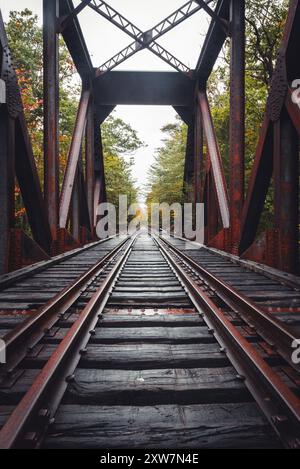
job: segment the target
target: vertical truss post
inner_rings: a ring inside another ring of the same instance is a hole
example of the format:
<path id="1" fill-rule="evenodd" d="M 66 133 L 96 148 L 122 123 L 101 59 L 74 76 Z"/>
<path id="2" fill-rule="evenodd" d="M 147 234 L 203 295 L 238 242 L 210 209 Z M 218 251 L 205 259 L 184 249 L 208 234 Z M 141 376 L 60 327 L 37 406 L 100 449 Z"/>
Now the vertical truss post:
<path id="1" fill-rule="evenodd" d="M 213 177 L 211 169 L 210 169 L 207 175 L 207 198 L 206 202 L 207 204 L 207 229 L 208 243 L 213 240 L 216 235 L 218 231 L 218 209 L 215 191 Z"/>
<path id="2" fill-rule="evenodd" d="M 59 4 L 58 0 L 43 0 L 43 45 L 44 67 L 44 158 L 45 162 L 44 189 L 46 208 L 53 240 L 56 240 L 57 235 L 59 203 L 59 167 L 58 144 L 58 102 L 59 98 L 58 49 L 58 42 L 57 25 L 59 10 Z"/>
<path id="3" fill-rule="evenodd" d="M 281 112 L 281 119 L 274 124 L 274 166 L 275 188 L 275 226 L 279 233 L 279 252 L 277 257 L 279 263 L 278 267 L 282 270 L 295 274 L 299 273 L 299 262 L 298 225 L 299 183 L 299 140 L 298 135 L 285 109 Z"/>
<path id="4" fill-rule="evenodd" d="M 8 271 L 8 255 L 9 249 L 10 231 L 14 226 L 14 156 L 15 158 L 14 144 L 15 136 L 14 138 L 15 120 L 8 116 L 8 114 L 6 105 L 2 104 L 0 107 L 0 169 L 1 178 L 0 191 L 0 275 Z"/>
<path id="5" fill-rule="evenodd" d="M 94 200 L 94 222 L 95 228 L 97 223 L 97 211 L 99 203 L 106 201 L 105 179 L 104 168 L 104 159 L 102 142 L 101 129 L 99 120 L 96 117 L 94 120 L 94 145 L 95 177 Z"/>
<path id="6" fill-rule="evenodd" d="M 191 202 L 193 199 L 193 193 L 194 171 L 194 162 L 195 158 L 194 156 L 195 150 L 194 146 L 195 138 L 195 123 L 194 118 L 188 126 L 186 148 L 185 160 L 184 181 L 184 196 L 185 202 Z"/>
<path id="7" fill-rule="evenodd" d="M 196 106 L 195 111 L 195 146 L 194 169 L 194 200 L 196 204 L 201 202 L 201 177 L 203 162 L 203 130 L 202 115 L 199 106 Z"/>
<path id="8" fill-rule="evenodd" d="M 86 187 L 87 199 L 91 228 L 93 235 L 94 225 L 94 199 L 95 177 L 95 165 L 94 159 L 95 155 L 94 146 L 94 110 L 93 101 L 91 97 L 90 101 L 87 115 L 86 134 L 86 153 L 85 151 L 86 159 Z"/>
<path id="9" fill-rule="evenodd" d="M 80 241 L 80 191 L 79 178 L 79 174 L 77 173 L 74 184 L 71 202 L 71 231 L 73 239 L 78 242 Z"/>
<path id="10" fill-rule="evenodd" d="M 230 82 L 230 208 L 231 230 L 231 241 L 233 252 L 237 254 L 240 235 L 240 229 L 241 217 L 244 201 L 244 156 L 245 118 L 245 0 L 231 0 L 230 9 L 231 31 L 231 59 Z"/>

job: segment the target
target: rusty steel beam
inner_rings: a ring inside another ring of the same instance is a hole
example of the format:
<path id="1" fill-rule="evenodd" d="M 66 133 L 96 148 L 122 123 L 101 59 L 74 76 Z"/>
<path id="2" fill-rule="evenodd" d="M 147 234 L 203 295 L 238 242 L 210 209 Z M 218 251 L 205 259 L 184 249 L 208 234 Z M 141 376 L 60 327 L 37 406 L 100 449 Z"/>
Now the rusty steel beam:
<path id="1" fill-rule="evenodd" d="M 79 244 L 80 240 L 80 195 L 79 178 L 79 174 L 77 171 L 73 185 L 72 195 L 71 199 L 70 208 L 70 218 L 71 234 L 74 240 L 78 242 Z"/>
<path id="2" fill-rule="evenodd" d="M 93 101 L 91 97 L 90 101 L 87 115 L 86 132 L 85 160 L 86 188 L 86 192 L 88 208 L 90 224 L 93 229 L 94 225 L 94 192 L 95 180 L 94 141 L 94 110 Z"/>
<path id="3" fill-rule="evenodd" d="M 1 176 L 0 193 L 0 276 L 8 271 L 8 259 L 10 235 L 10 231 L 14 226 L 14 160 L 15 156 L 14 147 L 14 120 L 9 117 L 7 110 L 7 106 L 4 104 L 0 104 L 0 139 L 1 143 L 0 148 L 0 172 Z"/>
<path id="4" fill-rule="evenodd" d="M 117 54 L 98 68 L 97 73 L 110 71 L 118 65 L 141 50 L 147 48 L 178 71 L 191 76 L 192 74 L 191 70 L 159 44 L 155 41 L 172 29 L 203 8 L 203 4 L 209 5 L 213 0 L 202 1 L 201 6 L 193 0 L 189 1 L 155 26 L 148 31 L 144 32 L 110 6 L 105 2 L 101 0 L 92 0 L 89 6 L 117 27 L 134 39 L 134 42 L 130 44 Z"/>
<path id="5" fill-rule="evenodd" d="M 194 103 L 195 82 L 184 75 L 174 72 L 152 72 L 130 71 L 112 71 L 96 78 L 93 84 L 95 105 L 97 110 L 98 106 L 132 105 L 167 105 L 185 107 L 192 107 Z"/>
<path id="6" fill-rule="evenodd" d="M 76 68 L 84 83 L 88 85 L 94 76 L 94 69 L 82 31 L 77 16 L 75 15 L 62 31 L 63 38 L 67 46 Z M 59 14 L 60 18 L 66 18 L 74 12 L 74 6 L 72 0 L 59 0 Z"/>
<path id="7" fill-rule="evenodd" d="M 203 0 L 193 0 L 201 6 L 208 15 L 223 29 L 226 34 L 230 33 L 229 32 L 229 22 L 224 19 L 220 18 L 220 17 L 214 10 L 209 7 L 207 3 Z"/>
<path id="8" fill-rule="evenodd" d="M 213 124 L 212 118 L 206 93 L 205 91 L 200 91 L 198 95 L 199 100 L 199 104 L 203 118 L 203 124 L 206 140 L 211 162 L 219 209 L 223 227 L 228 229 L 230 225 L 230 217 L 228 196 L 225 178 L 222 163 L 221 157 Z"/>
<path id="9" fill-rule="evenodd" d="M 72 193 L 79 159 L 86 122 L 88 108 L 90 97 L 90 90 L 83 89 L 80 100 L 71 144 L 63 183 L 61 192 L 59 214 L 59 224 L 60 228 L 66 228 L 68 219 Z"/>
<path id="10" fill-rule="evenodd" d="M 95 102 L 94 105 L 94 107 L 95 115 L 94 117 L 99 123 L 100 126 L 109 116 L 113 111 L 115 109 L 115 105 L 95 105 Z"/>
<path id="11" fill-rule="evenodd" d="M 241 235 L 239 250 L 240 254 L 250 250 L 254 242 L 274 168 L 276 184 L 276 226 L 280 233 L 280 224 L 284 233 L 286 225 L 289 248 L 285 247 L 280 248 L 280 244 L 286 242 L 280 240 L 275 254 L 276 262 L 284 251 L 286 261 L 282 261 L 282 268 L 291 262 L 291 255 L 297 256 L 298 246 L 295 245 L 295 230 L 290 227 L 295 225 L 295 205 L 298 188 L 293 181 L 291 174 L 291 167 L 297 172 L 296 146 L 299 133 L 299 111 L 291 100 L 291 91 L 288 83 L 299 77 L 300 68 L 296 56 L 295 44 L 299 42 L 300 36 L 299 32 L 300 4 L 298 0 L 291 0 L 283 38 L 280 48 L 268 98 L 266 114 L 264 120 L 257 149 L 245 204 L 243 209 Z M 285 208 L 280 208 L 280 195 L 283 190 L 284 204 Z M 286 217 L 289 210 L 291 210 L 289 222 Z M 289 193 L 290 189 L 294 198 L 292 202 Z M 282 148 L 284 140 L 287 149 Z M 285 107 L 290 117 L 286 115 Z M 286 142 L 290 137 L 292 142 Z M 293 130 L 290 123 L 293 123 Z"/>
<path id="12" fill-rule="evenodd" d="M 83 170 L 82 165 L 81 166 L 79 172 L 79 183 L 80 205 L 80 227 L 85 230 L 86 234 L 90 235 L 92 231 L 92 224 L 90 220 L 89 214 L 89 210 L 87 196 L 86 188 Z"/>
<path id="13" fill-rule="evenodd" d="M 74 18 L 78 16 L 81 11 L 92 1 L 90 0 L 83 0 L 79 3 L 77 7 L 73 9 L 70 13 L 64 16 L 59 19 L 59 24 L 58 28 L 60 33 L 62 33 L 71 23 Z"/>
<path id="14" fill-rule="evenodd" d="M 58 223 L 59 195 L 59 160 L 58 137 L 59 101 L 59 76 L 58 53 L 58 46 L 57 23 L 59 12 L 59 4 L 58 0 L 49 1 L 43 0 L 43 52 L 44 74 L 43 73 L 44 86 L 44 188 L 45 200 L 47 213 L 53 240 L 56 240 Z"/>
<path id="15" fill-rule="evenodd" d="M 207 34 L 196 66 L 195 73 L 196 77 L 198 78 L 202 85 L 205 85 L 212 71 L 216 61 L 227 37 L 226 33 L 220 24 L 213 19 L 211 23 Z M 229 14 L 230 0 L 218 0 L 215 12 L 222 21 L 229 22 Z"/>
<path id="16" fill-rule="evenodd" d="M 231 0 L 230 12 L 231 30 L 231 55 L 230 78 L 230 148 L 229 152 L 230 174 L 230 209 L 231 231 L 231 243 L 235 254 L 238 254 L 238 246 L 240 235 L 240 223 L 244 200 L 244 184 L 245 162 L 245 0 Z"/>
<path id="17" fill-rule="evenodd" d="M 241 230 L 239 252 L 241 254 L 249 248 L 255 239 L 261 215 L 263 211 L 265 201 L 273 171 L 273 126 L 267 114 L 264 119 L 256 152 L 251 177 L 249 183 L 247 195 L 243 210 L 241 222 Z"/>
<path id="18" fill-rule="evenodd" d="M 94 125 L 94 139 L 95 161 L 95 178 L 94 201 L 94 224 L 96 227 L 97 221 L 97 213 L 98 205 L 102 202 L 106 201 L 105 173 L 104 160 L 101 131 L 100 122 L 95 118 Z"/>
<path id="19" fill-rule="evenodd" d="M 195 133 L 195 124 L 193 119 L 192 123 L 188 126 L 186 146 L 185 160 L 184 175 L 184 185 L 183 189 L 185 202 L 192 202 L 193 198 L 193 190 L 194 168 L 194 153 L 195 147 L 194 149 Z"/>
<path id="20" fill-rule="evenodd" d="M 49 252 L 51 243 L 51 234 L 45 211 L 45 207 L 31 144 L 25 119 L 20 91 L 16 74 L 13 65 L 3 21 L 0 11 L 0 40 L 1 70 L 2 88 L 5 83 L 5 96 L 1 96 L 5 103 L 1 105 L 6 107 L 7 112 L 6 123 L 8 127 L 8 142 L 9 172 L 8 179 L 5 183 L 9 191 L 13 192 L 15 182 L 14 178 L 17 177 L 32 234 L 35 240 L 45 251 Z M 13 202 L 11 202 L 11 219 L 14 215 L 13 210 Z M 5 139 L 3 136 L 3 146 L 5 147 Z M 13 220 L 11 220 L 11 226 L 13 226 Z"/>
<path id="21" fill-rule="evenodd" d="M 278 267 L 282 270 L 295 274 L 299 273 L 299 245 L 298 243 L 299 231 L 299 137 L 287 112 L 283 110 L 280 121 L 274 123 L 274 169 L 275 191 L 275 226 L 279 233 L 279 242 Z"/>
<path id="22" fill-rule="evenodd" d="M 205 202 L 207 206 L 207 234 L 208 240 L 207 238 L 208 243 L 214 239 L 218 232 L 219 224 L 218 225 L 219 213 L 214 180 L 211 168 L 207 175 L 207 189 L 206 196 L 207 198 Z"/>
<path id="23" fill-rule="evenodd" d="M 194 169 L 194 199 L 195 203 L 201 203 L 201 179 L 203 164 L 204 155 L 203 150 L 203 143 L 204 145 L 203 136 L 203 128 L 202 115 L 199 106 L 195 106 L 195 140 L 194 144 L 195 146 Z"/>
<path id="24" fill-rule="evenodd" d="M 49 253 L 52 240 L 50 226 L 48 220 L 36 165 L 23 111 L 16 120 L 15 133 L 16 137 L 15 142 L 15 168 L 16 176 L 18 180 L 27 216 L 34 240 L 38 243 L 45 252 Z"/>
<path id="25" fill-rule="evenodd" d="M 192 108 L 188 106 L 173 106 L 174 109 L 179 116 L 182 120 L 187 126 L 191 125 L 193 121 L 193 115 Z"/>

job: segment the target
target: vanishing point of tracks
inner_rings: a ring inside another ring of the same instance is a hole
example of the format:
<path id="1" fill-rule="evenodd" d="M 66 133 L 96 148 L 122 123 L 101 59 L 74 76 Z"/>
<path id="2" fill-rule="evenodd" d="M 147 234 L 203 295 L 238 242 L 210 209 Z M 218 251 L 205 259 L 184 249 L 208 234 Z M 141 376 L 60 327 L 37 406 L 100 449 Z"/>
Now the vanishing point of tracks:
<path id="1" fill-rule="evenodd" d="M 277 447 L 300 448 L 300 433 L 299 366 L 292 362 L 292 343 L 296 340 L 299 329 L 297 324 L 290 324 L 269 312 L 270 305 L 276 309 L 276 303 L 291 298 L 291 310 L 298 312 L 300 299 L 299 288 L 289 282 L 279 281 L 232 264 L 214 254 L 204 255 L 205 261 L 199 263 L 199 253 L 179 250 L 171 240 L 142 233 L 136 237 L 108 240 L 62 258 L 56 262 L 2 281 L 0 297 L 0 329 L 7 346 L 7 363 L 0 368 L 0 447 L 61 448 L 148 448 Z M 223 279 L 231 268 L 236 287 Z M 259 298 L 264 298 L 265 305 L 251 299 L 251 288 Z M 215 267 L 218 275 L 211 273 Z M 247 294 L 242 291 L 247 284 Z"/>

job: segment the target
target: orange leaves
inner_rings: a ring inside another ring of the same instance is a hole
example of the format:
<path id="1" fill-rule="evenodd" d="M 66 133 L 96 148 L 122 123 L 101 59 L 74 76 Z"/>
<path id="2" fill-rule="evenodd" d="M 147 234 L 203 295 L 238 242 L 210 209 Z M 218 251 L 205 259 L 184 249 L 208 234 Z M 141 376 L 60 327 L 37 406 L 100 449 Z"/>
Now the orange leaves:
<path id="1" fill-rule="evenodd" d="M 24 207 L 23 207 L 20 209 L 15 211 L 15 216 L 16 218 L 20 218 L 24 216 L 26 213 L 26 211 Z"/>

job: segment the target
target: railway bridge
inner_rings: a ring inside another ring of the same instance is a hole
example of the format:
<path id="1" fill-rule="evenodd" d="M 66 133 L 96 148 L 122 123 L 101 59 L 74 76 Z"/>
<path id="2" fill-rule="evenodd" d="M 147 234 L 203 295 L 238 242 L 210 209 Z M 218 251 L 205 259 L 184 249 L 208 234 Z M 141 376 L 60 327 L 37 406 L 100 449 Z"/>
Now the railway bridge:
<path id="1" fill-rule="evenodd" d="M 43 0 L 44 94 L 44 182 L 39 180 L 18 84 L 2 17 L 0 23 L 1 80 L 0 85 L 0 346 L 0 448 L 300 448 L 300 372 L 299 153 L 300 112 L 294 85 L 299 78 L 300 1 L 291 0 L 284 32 L 271 85 L 249 183 L 245 191 L 245 0 L 191 0 L 145 33 L 103 0 L 83 0 L 75 4 L 70 0 Z M 132 235 L 119 234 L 100 241 L 96 236 L 97 206 L 106 200 L 101 124 L 119 104 L 171 105 L 188 126 L 183 187 L 194 187 L 186 199 L 205 204 L 205 241 L 203 245 L 161 232 L 141 230 Z M 83 83 L 62 188 L 59 184 L 59 96 L 58 43 L 62 35 Z M 206 89 L 206 85 L 225 41 L 231 42 L 230 67 L 230 104 L 229 181 L 226 180 Z M 131 37 L 130 45 L 97 68 L 93 67 L 78 18 L 83 9 L 91 9 Z M 202 9 L 211 21 L 195 70 L 190 69 L 157 42 L 165 34 Z M 145 48 L 173 67 L 171 72 L 115 71 L 116 66 Z M 18 181 L 32 236 L 15 226 L 14 181 Z M 274 227 L 261 234 L 259 226 L 271 182 L 274 181 Z"/>

